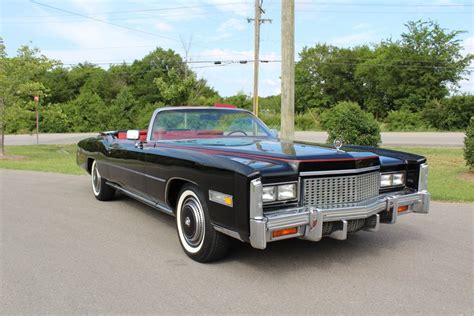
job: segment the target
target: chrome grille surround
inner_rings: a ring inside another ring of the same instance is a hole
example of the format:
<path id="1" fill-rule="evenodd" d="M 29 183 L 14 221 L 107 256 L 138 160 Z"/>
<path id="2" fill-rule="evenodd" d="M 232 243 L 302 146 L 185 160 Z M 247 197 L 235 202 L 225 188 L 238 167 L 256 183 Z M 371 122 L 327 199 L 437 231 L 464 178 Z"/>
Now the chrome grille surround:
<path id="1" fill-rule="evenodd" d="M 380 171 L 350 175 L 326 177 L 302 178 L 303 184 L 303 204 L 306 206 L 313 206 L 321 208 L 347 207 L 360 205 L 375 198 L 379 195 L 380 183 Z"/>

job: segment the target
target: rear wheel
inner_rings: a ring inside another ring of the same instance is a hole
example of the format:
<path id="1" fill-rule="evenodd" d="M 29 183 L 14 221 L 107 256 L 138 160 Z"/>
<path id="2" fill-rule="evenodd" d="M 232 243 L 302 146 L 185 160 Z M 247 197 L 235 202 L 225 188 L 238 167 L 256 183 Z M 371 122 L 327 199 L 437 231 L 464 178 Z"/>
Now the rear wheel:
<path id="1" fill-rule="evenodd" d="M 207 206 L 205 199 L 201 191 L 195 185 L 185 185 L 180 192 L 176 212 L 176 220 L 179 239 L 183 249 L 188 256 L 194 260 L 200 262 L 208 262 L 217 260 L 225 256 L 229 250 L 230 244 L 228 237 L 215 230 L 211 224 Z"/>
<path id="2" fill-rule="evenodd" d="M 94 195 L 98 200 L 102 201 L 106 201 L 114 199 L 115 195 L 115 190 L 107 184 L 105 179 L 101 176 L 97 167 L 95 159 L 92 164 L 91 171 L 91 180 L 92 188 Z"/>

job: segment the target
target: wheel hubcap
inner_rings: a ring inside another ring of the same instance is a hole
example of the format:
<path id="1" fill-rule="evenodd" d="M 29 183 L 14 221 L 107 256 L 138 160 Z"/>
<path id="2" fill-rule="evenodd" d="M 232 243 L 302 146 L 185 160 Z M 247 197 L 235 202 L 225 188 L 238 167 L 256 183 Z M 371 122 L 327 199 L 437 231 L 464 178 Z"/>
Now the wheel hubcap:
<path id="1" fill-rule="evenodd" d="M 98 194 L 100 193 L 101 177 L 98 171 L 96 166 L 94 166 L 92 173 L 92 180 L 93 188 L 95 193 Z"/>
<path id="2" fill-rule="evenodd" d="M 188 217 L 186 217 L 185 221 L 185 225 L 189 227 L 190 227 L 191 223 L 191 219 Z"/>
<path id="3" fill-rule="evenodd" d="M 199 202 L 193 197 L 189 197 L 183 204 L 182 208 L 181 217 L 182 229 L 184 237 L 186 241 L 189 245 L 194 247 L 200 244 L 203 238 L 204 234 L 204 220 L 202 208 Z"/>

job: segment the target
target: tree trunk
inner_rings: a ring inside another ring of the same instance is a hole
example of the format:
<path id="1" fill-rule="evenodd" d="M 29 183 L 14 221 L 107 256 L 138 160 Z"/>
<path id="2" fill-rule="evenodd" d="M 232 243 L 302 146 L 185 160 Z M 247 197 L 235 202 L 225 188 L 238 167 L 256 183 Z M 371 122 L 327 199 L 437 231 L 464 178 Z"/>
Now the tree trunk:
<path id="1" fill-rule="evenodd" d="M 1 129 L 0 134 L 1 132 L 0 146 L 1 148 L 0 153 L 0 157 L 1 157 L 5 156 L 4 141 L 5 137 L 3 125 L 2 123 L 0 129 Z"/>
<path id="2" fill-rule="evenodd" d="M 4 114 L 5 110 L 4 105 L 4 101 L 2 97 L 0 97 L 0 135 L 1 133 L 0 140 L 0 157 L 2 157 L 5 155 L 4 142 L 5 137 L 4 130 L 4 125 L 5 127 L 4 120 Z"/>

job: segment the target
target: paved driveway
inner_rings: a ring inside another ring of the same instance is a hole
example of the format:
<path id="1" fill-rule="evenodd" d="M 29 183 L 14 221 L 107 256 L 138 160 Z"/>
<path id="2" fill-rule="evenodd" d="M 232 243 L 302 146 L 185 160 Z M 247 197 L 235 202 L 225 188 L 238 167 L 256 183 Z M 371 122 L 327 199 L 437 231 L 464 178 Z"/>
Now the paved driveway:
<path id="1" fill-rule="evenodd" d="M 88 177 L 0 169 L 0 247 L 1 271 L 0 314 L 19 313 L 54 313 L 58 314 L 99 313 L 195 313 L 337 314 L 408 314 L 473 314 L 473 204 L 432 203 L 432 212 L 428 215 L 415 214 L 402 217 L 396 225 L 383 225 L 378 233 L 360 232 L 343 241 L 328 239 L 315 243 L 298 240 L 289 240 L 272 244 L 264 252 L 236 242 L 232 255 L 220 262 L 212 264 L 199 264 L 188 259 L 180 248 L 173 219 L 126 197 L 110 202 L 99 202 L 92 196 Z"/>
<path id="2" fill-rule="evenodd" d="M 426 147 L 463 147 L 463 140 L 465 136 L 463 133 L 449 132 L 436 133 L 434 132 L 419 133 L 415 132 L 411 133 L 390 132 L 381 134 L 383 145 L 390 146 Z M 97 133 L 76 133 L 74 134 L 40 134 L 39 139 L 41 144 L 63 144 L 76 143 L 80 140 L 89 137 L 97 136 Z M 295 133 L 295 139 L 304 141 L 324 143 L 327 138 L 327 132 L 317 132 L 301 131 Z M 5 145 L 27 145 L 36 144 L 36 135 L 6 135 Z"/>

